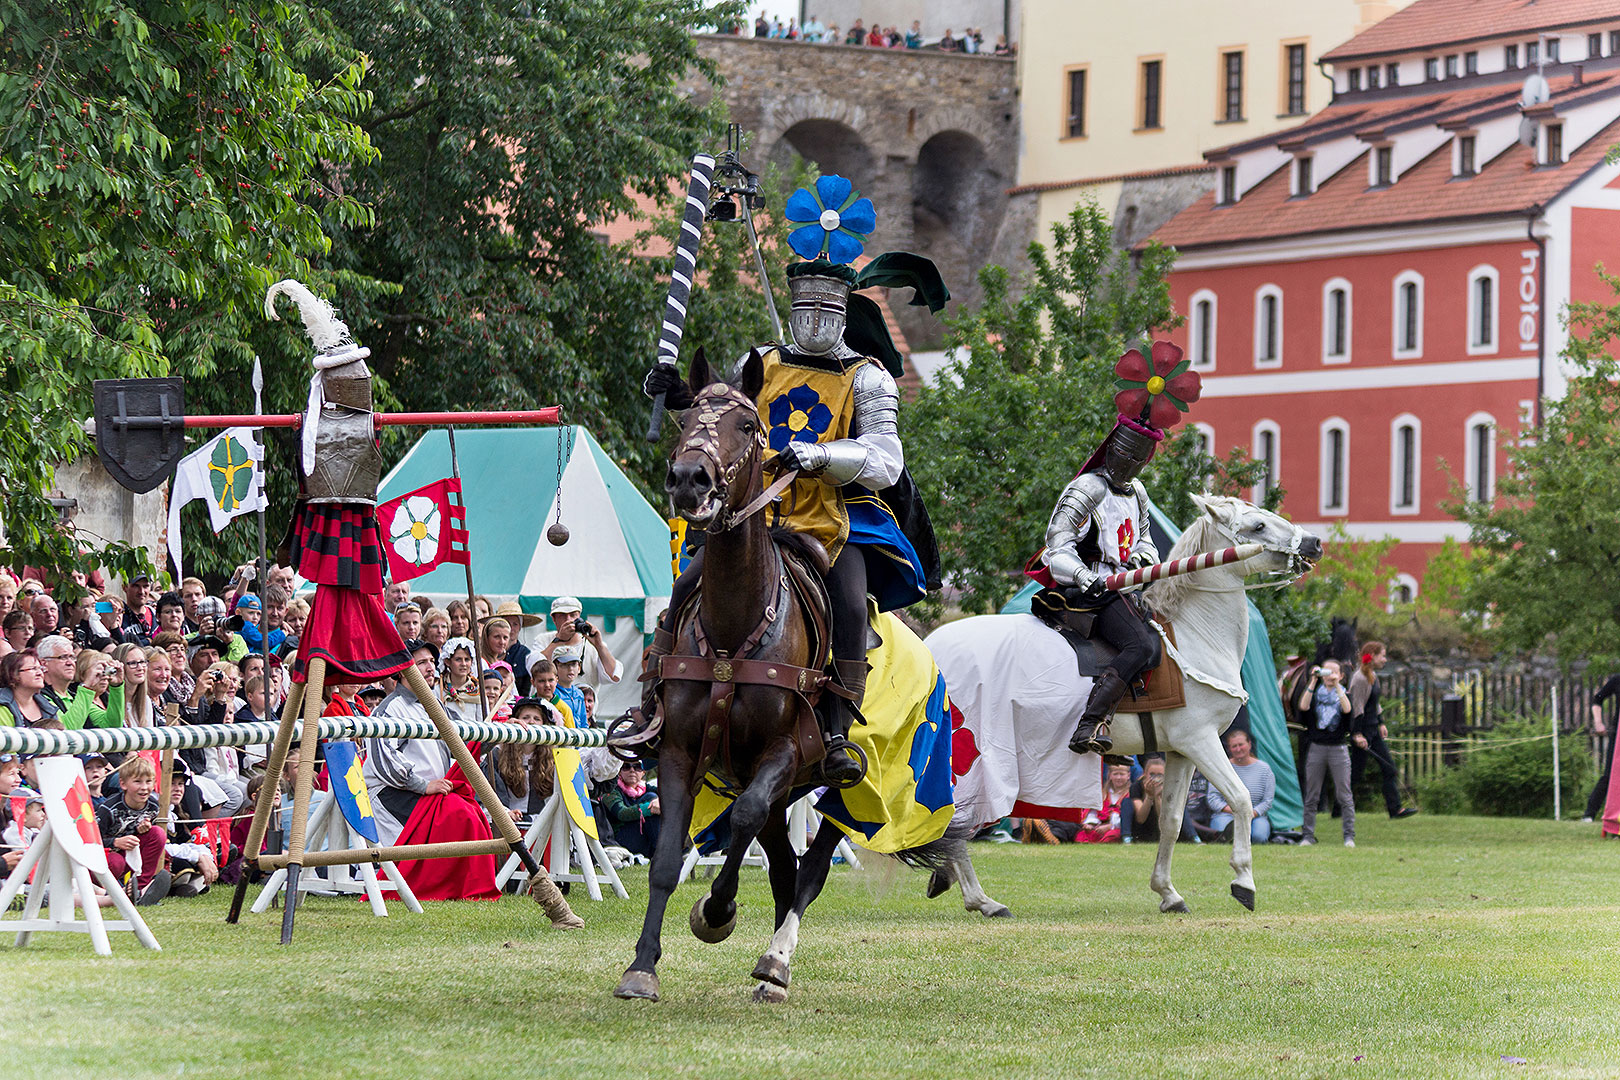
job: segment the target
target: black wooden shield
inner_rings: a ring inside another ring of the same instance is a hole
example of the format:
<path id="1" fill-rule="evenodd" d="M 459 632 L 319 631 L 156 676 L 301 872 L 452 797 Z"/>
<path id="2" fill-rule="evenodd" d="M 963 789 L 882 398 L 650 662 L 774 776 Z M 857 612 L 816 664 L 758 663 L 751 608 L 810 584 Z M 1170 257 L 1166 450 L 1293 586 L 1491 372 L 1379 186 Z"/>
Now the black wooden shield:
<path id="1" fill-rule="evenodd" d="M 98 457 L 111 475 L 124 487 L 138 493 L 150 492 L 172 476 L 184 449 L 184 384 L 181 378 L 154 378 L 146 379 L 96 380 L 93 389 Z"/>

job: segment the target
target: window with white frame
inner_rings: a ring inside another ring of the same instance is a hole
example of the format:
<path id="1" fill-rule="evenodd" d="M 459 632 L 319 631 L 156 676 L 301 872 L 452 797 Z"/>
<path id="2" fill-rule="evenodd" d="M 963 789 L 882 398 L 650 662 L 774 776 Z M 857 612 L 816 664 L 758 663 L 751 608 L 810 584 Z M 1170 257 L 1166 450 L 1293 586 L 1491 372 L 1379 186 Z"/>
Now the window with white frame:
<path id="1" fill-rule="evenodd" d="M 1351 284 L 1344 278 L 1332 278 L 1323 286 L 1322 343 L 1323 362 L 1330 364 L 1348 363 L 1350 359 L 1351 341 L 1351 311 L 1352 293 Z"/>
<path id="2" fill-rule="evenodd" d="M 1274 284 L 1267 284 L 1257 290 L 1255 302 L 1254 347 L 1255 367 L 1273 367 L 1281 365 L 1282 319 L 1282 290 Z"/>
<path id="3" fill-rule="evenodd" d="M 1189 351 L 1191 356 L 1191 367 L 1201 370 L 1214 370 L 1216 363 L 1217 300 L 1212 291 L 1206 289 L 1195 292 L 1190 299 Z"/>
<path id="4" fill-rule="evenodd" d="M 1391 427 L 1391 483 L 1390 508 L 1393 515 L 1409 515 L 1418 513 L 1421 501 L 1421 421 L 1413 414 L 1402 414 L 1393 421 Z"/>
<path id="5" fill-rule="evenodd" d="M 1496 421 L 1491 414 L 1480 412 L 1469 417 L 1465 424 L 1465 485 L 1468 499 L 1473 502 L 1488 503 L 1494 496 L 1496 445 Z"/>
<path id="6" fill-rule="evenodd" d="M 1394 614 L 1397 608 L 1415 603 L 1419 592 L 1419 584 L 1416 578 L 1409 574 L 1400 571 L 1390 582 L 1389 600 L 1386 609 L 1387 613 Z"/>
<path id="7" fill-rule="evenodd" d="M 1472 354 L 1494 353 L 1498 351 L 1498 271 L 1493 266 L 1482 265 L 1474 268 L 1468 273 L 1467 330 L 1467 353 Z"/>
<path id="8" fill-rule="evenodd" d="M 1423 332 L 1423 276 L 1416 271 L 1408 270 L 1394 278 L 1392 311 L 1393 315 L 1392 332 L 1393 356 L 1398 359 L 1420 358 L 1422 354 Z"/>
<path id="9" fill-rule="evenodd" d="M 1349 469 L 1349 424 L 1341 418 L 1333 417 L 1321 425 L 1319 508 L 1322 515 L 1343 515 L 1347 512 Z"/>
<path id="10" fill-rule="evenodd" d="M 1251 491 L 1252 502 L 1262 505 L 1268 493 L 1280 485 L 1280 428 L 1274 421 L 1262 420 L 1255 424 L 1253 430 L 1252 459 L 1265 467 L 1260 480 Z"/>

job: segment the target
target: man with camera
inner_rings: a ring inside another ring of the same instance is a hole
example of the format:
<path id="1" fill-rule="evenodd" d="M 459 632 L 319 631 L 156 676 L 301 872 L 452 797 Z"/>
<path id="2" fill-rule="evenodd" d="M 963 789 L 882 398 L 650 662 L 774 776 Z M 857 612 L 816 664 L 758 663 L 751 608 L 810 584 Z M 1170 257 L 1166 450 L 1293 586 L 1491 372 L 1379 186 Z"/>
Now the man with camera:
<path id="1" fill-rule="evenodd" d="M 1302 845 L 1316 844 L 1315 823 L 1325 772 L 1331 773 L 1341 810 L 1344 846 L 1355 848 L 1355 809 L 1350 780 L 1350 757 L 1347 738 L 1364 751 L 1368 743 L 1361 733 L 1352 733 L 1352 702 L 1342 682 L 1342 671 L 1338 660 L 1326 659 L 1312 673 L 1293 704 L 1308 719 L 1302 738 L 1306 745 L 1305 777 L 1306 783 Z"/>
<path id="2" fill-rule="evenodd" d="M 562 596 L 552 602 L 551 616 L 555 630 L 542 635 L 539 643 L 543 654 L 547 659 L 554 660 L 556 651 L 565 646 L 576 648 L 582 653 L 582 670 L 578 677 L 596 687 L 603 681 L 618 683 L 622 675 L 622 667 L 608 649 L 600 629 L 582 617 L 582 605 L 576 597 Z"/>

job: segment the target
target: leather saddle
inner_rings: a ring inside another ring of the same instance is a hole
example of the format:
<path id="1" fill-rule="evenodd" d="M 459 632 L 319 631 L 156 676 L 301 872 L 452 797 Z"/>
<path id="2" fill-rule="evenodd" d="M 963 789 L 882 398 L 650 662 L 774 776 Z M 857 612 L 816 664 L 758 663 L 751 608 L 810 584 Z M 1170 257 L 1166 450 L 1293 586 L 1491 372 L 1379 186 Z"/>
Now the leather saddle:
<path id="1" fill-rule="evenodd" d="M 1110 665 L 1119 652 L 1117 648 L 1094 634 L 1096 612 L 1074 605 L 1057 589 L 1044 589 L 1032 599 L 1032 613 L 1062 636 L 1076 654 L 1079 675 L 1096 678 Z M 1119 712 L 1147 712 L 1185 707 L 1184 679 L 1180 668 L 1165 650 L 1158 666 L 1142 674 L 1132 689 L 1134 700 L 1121 702 Z M 1138 614 L 1162 627 L 1171 643 L 1175 644 L 1175 629 L 1170 621 L 1146 611 L 1137 596 L 1127 593 L 1120 601 L 1132 604 Z"/>

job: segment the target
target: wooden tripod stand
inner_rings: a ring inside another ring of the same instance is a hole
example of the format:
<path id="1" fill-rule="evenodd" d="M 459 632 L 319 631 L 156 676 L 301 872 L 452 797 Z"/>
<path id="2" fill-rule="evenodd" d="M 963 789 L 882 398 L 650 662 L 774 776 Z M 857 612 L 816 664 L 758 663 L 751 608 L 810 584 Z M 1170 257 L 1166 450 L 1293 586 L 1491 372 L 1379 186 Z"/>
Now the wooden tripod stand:
<path id="1" fill-rule="evenodd" d="M 540 867 L 420 670 L 412 663 L 401 672 L 401 678 L 422 705 L 500 835 L 489 840 L 360 848 L 306 852 L 306 840 L 319 720 L 324 704 L 326 660 L 317 656 L 309 661 L 306 684 L 295 684 L 284 705 L 244 850 L 244 861 L 253 860 L 262 872 L 286 870 L 286 900 L 283 910 L 281 944 L 290 944 L 300 894 L 298 880 L 302 867 L 339 865 L 510 853 L 518 858 L 531 875 L 540 875 Z M 279 792 L 277 780 L 285 764 L 301 709 L 303 716 L 302 730 L 312 735 L 299 759 L 293 794 L 292 816 L 284 853 L 267 856 L 260 851 Z M 239 918 L 248 883 L 245 872 L 237 884 L 226 922 L 235 923 Z"/>

